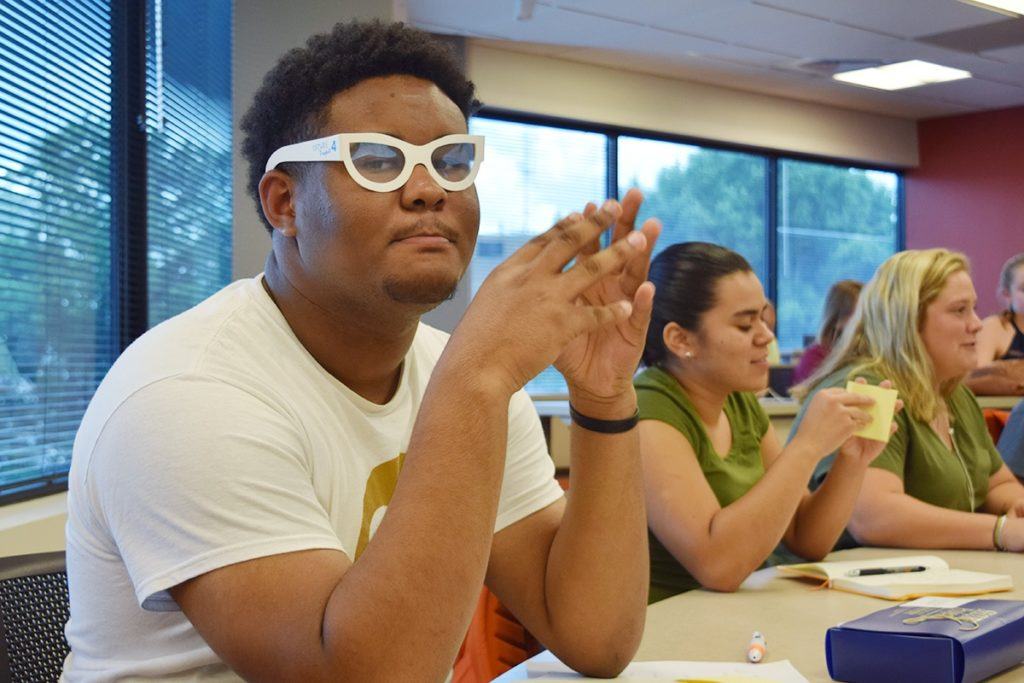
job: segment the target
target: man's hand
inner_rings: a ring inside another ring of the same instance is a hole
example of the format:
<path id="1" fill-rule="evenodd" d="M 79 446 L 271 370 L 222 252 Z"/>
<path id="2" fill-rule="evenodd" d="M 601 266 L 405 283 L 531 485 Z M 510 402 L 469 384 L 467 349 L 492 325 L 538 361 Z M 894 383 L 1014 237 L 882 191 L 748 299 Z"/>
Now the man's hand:
<path id="1" fill-rule="evenodd" d="M 611 419 L 626 417 L 621 410 L 632 410 L 632 379 L 643 350 L 653 302 L 654 286 L 646 281 L 652 252 L 660 231 L 660 225 L 656 219 L 648 219 L 638 232 L 634 229 L 637 216 L 643 197 L 639 190 L 633 188 L 624 196 L 621 213 L 612 234 L 612 246 L 635 239 L 635 235 L 643 234 L 643 243 L 619 271 L 610 271 L 579 293 L 575 303 L 577 307 L 607 306 L 627 302 L 633 307 L 631 315 L 617 319 L 614 324 L 594 328 L 574 338 L 565 348 L 555 362 L 555 367 L 566 377 L 573 405 L 583 413 L 595 417 Z M 599 255 L 599 235 L 582 248 L 577 259 L 577 267 L 588 267 L 587 263 Z M 588 205 L 583 215 L 592 216 L 596 210 L 593 205 Z"/>
<path id="2" fill-rule="evenodd" d="M 618 202 L 609 199 L 600 210 L 588 210 L 587 215 L 572 214 L 529 242 L 496 268 L 482 286 L 454 333 L 439 365 L 456 362 L 463 368 L 471 368 L 477 380 L 509 396 L 553 362 L 570 342 L 582 335 L 586 339 L 601 339 L 600 329 L 624 330 L 634 353 L 618 353 L 614 344 L 602 344 L 601 349 L 615 354 L 618 363 L 631 359 L 635 369 L 651 304 L 651 287 L 638 289 L 645 275 L 650 248 L 646 234 L 631 230 L 639 199 L 628 200 L 627 229 L 620 226 L 610 247 L 597 251 L 600 235 L 624 214 Z M 618 288 L 604 281 L 623 279 Z M 593 364 L 592 357 L 585 355 L 583 366 Z M 654 238 L 658 232 L 656 226 L 646 231 Z M 573 259 L 578 261 L 569 269 L 564 268 Z M 634 298 L 642 311 L 634 311 Z"/>

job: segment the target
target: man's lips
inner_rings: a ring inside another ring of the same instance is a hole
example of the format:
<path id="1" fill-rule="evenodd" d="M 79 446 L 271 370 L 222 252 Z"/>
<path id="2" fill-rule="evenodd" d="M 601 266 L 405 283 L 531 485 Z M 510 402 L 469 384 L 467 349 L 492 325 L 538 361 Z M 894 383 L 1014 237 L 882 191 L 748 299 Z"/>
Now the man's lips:
<path id="1" fill-rule="evenodd" d="M 409 236 L 396 241 L 399 243 L 414 246 L 427 246 L 442 247 L 452 245 L 453 241 L 441 235 L 427 234 Z"/>
<path id="2" fill-rule="evenodd" d="M 417 224 L 396 233 L 392 240 L 393 243 L 401 243 L 413 245 L 436 246 L 443 246 L 447 244 L 453 244 L 459 241 L 457 232 L 444 224 L 431 222 L 430 224 Z"/>

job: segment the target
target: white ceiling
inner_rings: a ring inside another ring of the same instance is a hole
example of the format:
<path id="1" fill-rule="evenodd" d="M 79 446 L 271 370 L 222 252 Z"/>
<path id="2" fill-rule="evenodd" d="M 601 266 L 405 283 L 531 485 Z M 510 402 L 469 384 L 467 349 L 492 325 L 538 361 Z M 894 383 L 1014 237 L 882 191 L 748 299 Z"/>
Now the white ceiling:
<path id="1" fill-rule="evenodd" d="M 1024 19 L 1015 19 L 954 0 L 536 0 L 403 0 L 408 22 L 430 31 L 464 36 L 503 48 L 689 80 L 907 118 L 921 118 L 1024 105 Z M 876 91 L 838 82 L 807 65 L 820 60 L 860 60 L 887 63 L 917 58 L 970 71 L 974 78 L 893 92 Z M 967 30 L 967 34 L 936 38 L 937 34 Z M 935 45 L 928 40 L 961 45 L 959 49 Z M 516 19 L 524 9 L 530 18 Z"/>

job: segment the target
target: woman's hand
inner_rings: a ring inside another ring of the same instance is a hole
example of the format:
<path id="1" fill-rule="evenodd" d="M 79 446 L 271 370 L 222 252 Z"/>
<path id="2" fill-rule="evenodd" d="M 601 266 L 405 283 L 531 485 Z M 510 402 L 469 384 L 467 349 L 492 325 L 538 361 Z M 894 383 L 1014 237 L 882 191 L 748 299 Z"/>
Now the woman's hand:
<path id="1" fill-rule="evenodd" d="M 885 449 L 886 443 L 853 435 L 871 422 L 871 416 L 865 409 L 874 404 L 874 400 L 867 396 L 850 392 L 840 388 L 832 388 L 819 391 L 812 400 L 794 440 L 803 439 L 803 444 L 820 458 L 824 457 L 838 450 L 840 457 L 853 459 L 859 464 L 866 467 Z M 878 385 L 883 388 L 891 388 L 891 381 L 885 380 Z M 890 424 L 890 435 L 896 431 L 896 422 Z M 902 409 L 902 401 L 897 400 L 896 412 Z M 858 377 L 855 381 L 866 384 L 864 378 Z"/>
<path id="2" fill-rule="evenodd" d="M 1012 552 L 1020 552 L 1024 551 L 1024 518 L 1014 515 L 1008 512 L 1000 534 L 1000 539 L 1005 550 Z"/>

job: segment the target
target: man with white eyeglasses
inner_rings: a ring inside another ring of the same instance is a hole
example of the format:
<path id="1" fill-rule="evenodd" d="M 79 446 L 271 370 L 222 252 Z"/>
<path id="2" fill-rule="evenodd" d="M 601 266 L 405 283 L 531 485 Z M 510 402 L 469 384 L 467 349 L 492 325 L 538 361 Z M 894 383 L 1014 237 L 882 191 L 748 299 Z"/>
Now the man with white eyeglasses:
<path id="1" fill-rule="evenodd" d="M 65 678 L 71 682 L 122 679 L 317 681 L 443 680 L 449 673 L 484 583 L 546 647 L 579 671 L 604 676 L 618 674 L 636 650 L 643 625 L 649 574 L 632 375 L 641 353 L 653 295 L 645 274 L 659 227 L 653 220 L 634 230 L 640 193 L 568 216 L 516 252 L 486 279 L 451 337 L 420 323 L 420 316 L 450 296 L 471 259 L 480 220 L 474 180 L 484 158 L 484 138 L 466 133 L 474 92 L 449 53 L 426 35 L 398 24 L 345 23 L 286 55 L 267 76 L 243 122 L 251 188 L 273 242 L 263 275 L 231 284 L 194 308 L 150 330 L 123 353 L 95 394 L 76 438 L 69 486 L 68 565 L 71 605 Z M 535 409 L 521 387 L 552 362 L 566 376 L 573 411 L 571 496 L 567 502 L 556 483 Z M 600 250 L 599 237 L 610 228 L 613 243 Z"/>

